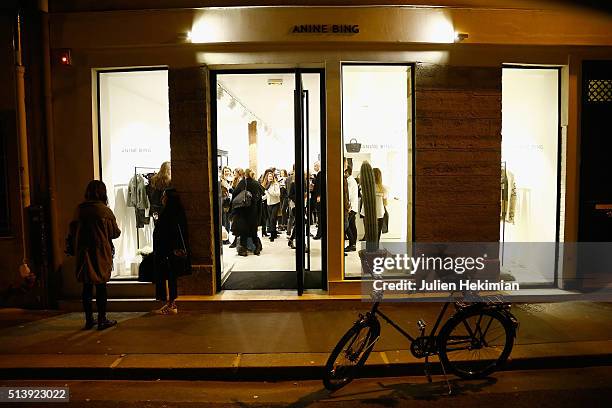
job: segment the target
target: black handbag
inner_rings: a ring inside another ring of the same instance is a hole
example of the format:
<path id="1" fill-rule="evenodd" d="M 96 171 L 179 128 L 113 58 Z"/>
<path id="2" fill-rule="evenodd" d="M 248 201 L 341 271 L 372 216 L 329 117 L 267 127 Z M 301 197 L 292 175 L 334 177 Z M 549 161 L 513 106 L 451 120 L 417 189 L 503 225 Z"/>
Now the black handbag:
<path id="1" fill-rule="evenodd" d="M 361 143 L 358 143 L 356 139 L 352 138 L 354 139 L 350 139 L 349 143 L 347 143 L 345 144 L 347 152 L 352 153 L 359 153 L 361 148 Z"/>
<path id="2" fill-rule="evenodd" d="M 139 266 L 138 273 L 138 282 L 146 282 L 150 283 L 155 282 L 155 256 L 154 252 L 149 254 L 143 255 L 143 259 Z"/>
<path id="3" fill-rule="evenodd" d="M 246 208 L 251 206 L 253 198 L 252 193 L 249 191 L 245 189 L 238 193 L 238 194 L 234 199 L 232 202 L 232 209 Z"/>
<path id="4" fill-rule="evenodd" d="M 389 215 L 385 206 L 385 208 L 382 225 L 381 229 L 381 233 L 388 233 L 389 219 Z"/>
<path id="5" fill-rule="evenodd" d="M 181 229 L 180 224 L 177 224 L 180 239 L 181 243 L 181 248 L 176 249 L 169 255 L 168 260 L 170 270 L 175 273 L 179 276 L 189 275 L 191 271 L 191 265 L 188 252 Z"/>

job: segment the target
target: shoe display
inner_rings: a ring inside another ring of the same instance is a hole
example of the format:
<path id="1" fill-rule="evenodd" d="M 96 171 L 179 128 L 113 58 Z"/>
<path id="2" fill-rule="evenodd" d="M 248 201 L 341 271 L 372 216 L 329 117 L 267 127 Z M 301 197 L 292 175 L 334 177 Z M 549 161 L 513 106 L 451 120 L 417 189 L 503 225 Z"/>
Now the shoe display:
<path id="1" fill-rule="evenodd" d="M 101 331 L 114 326 L 117 325 L 117 321 L 116 320 L 104 319 L 103 321 L 99 321 L 97 325 L 97 330 Z"/>

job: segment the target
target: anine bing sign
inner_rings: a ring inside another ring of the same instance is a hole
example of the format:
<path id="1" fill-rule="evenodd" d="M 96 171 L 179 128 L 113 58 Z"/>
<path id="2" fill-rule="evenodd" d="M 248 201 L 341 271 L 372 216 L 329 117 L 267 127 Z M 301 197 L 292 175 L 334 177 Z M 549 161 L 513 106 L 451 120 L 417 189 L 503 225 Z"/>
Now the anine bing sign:
<path id="1" fill-rule="evenodd" d="M 355 34 L 360 33 L 358 24 L 301 24 L 299 25 L 294 25 L 291 30 L 292 34 Z"/>

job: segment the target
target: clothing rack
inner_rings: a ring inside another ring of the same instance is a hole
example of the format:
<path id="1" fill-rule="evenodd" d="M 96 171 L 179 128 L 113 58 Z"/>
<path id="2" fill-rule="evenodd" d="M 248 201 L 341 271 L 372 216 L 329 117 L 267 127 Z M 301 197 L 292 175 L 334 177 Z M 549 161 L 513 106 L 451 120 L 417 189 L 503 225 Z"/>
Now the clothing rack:
<path id="1" fill-rule="evenodd" d="M 139 174 L 143 175 L 137 171 L 139 170 L 153 170 L 158 173 L 159 169 L 159 168 L 148 167 L 140 166 L 135 166 L 134 169 L 134 178 L 136 178 Z M 139 229 L 140 228 L 136 227 L 136 238 L 137 250 L 140 249 L 139 236 Z M 135 217 L 137 217 L 137 209 L 135 206 Z"/>

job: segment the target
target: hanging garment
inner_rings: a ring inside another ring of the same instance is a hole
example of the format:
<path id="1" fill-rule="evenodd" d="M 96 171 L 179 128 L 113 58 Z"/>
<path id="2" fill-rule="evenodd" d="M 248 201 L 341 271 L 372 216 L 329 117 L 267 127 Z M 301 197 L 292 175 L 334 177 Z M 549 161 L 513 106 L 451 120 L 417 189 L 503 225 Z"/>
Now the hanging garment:
<path id="1" fill-rule="evenodd" d="M 149 201 L 147 196 L 145 180 L 140 174 L 137 174 L 131 178 L 129 182 L 128 188 L 127 205 L 131 207 L 142 210 L 149 208 Z"/>
<path id="2" fill-rule="evenodd" d="M 500 220 L 513 224 L 514 224 L 515 220 L 517 193 L 516 185 L 513 173 L 503 168 L 501 178 L 501 209 Z"/>

